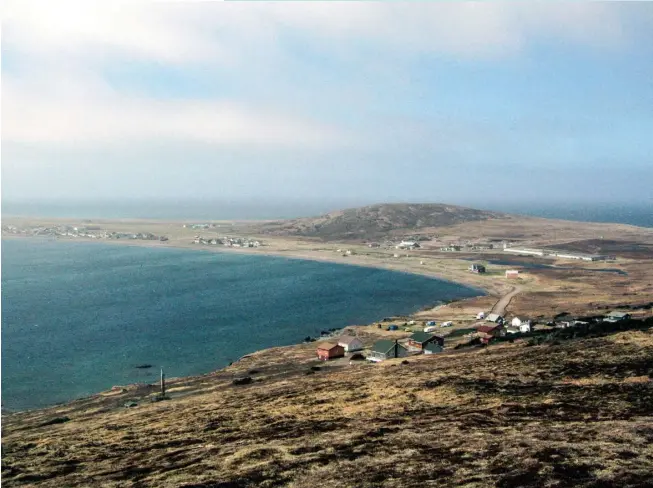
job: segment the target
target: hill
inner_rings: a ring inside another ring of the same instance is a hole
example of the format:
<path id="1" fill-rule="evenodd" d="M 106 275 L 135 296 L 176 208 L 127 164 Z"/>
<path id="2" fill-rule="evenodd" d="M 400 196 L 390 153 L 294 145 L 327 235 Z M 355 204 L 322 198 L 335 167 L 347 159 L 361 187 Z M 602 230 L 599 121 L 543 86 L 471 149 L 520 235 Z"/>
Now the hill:
<path id="1" fill-rule="evenodd" d="M 372 364 L 313 365 L 314 344 L 272 349 L 251 355 L 224 370 L 208 375 L 171 381 L 171 400 L 154 403 L 145 400 L 149 387 L 120 390 L 44 410 L 3 416 L 2 477 L 5 486 L 263 487 L 389 487 L 458 486 L 480 487 L 575 486 L 649 486 L 653 463 L 653 318 L 612 335 L 603 330 L 567 340 L 563 337 L 538 345 L 525 341 Z M 233 379 L 247 375 L 253 379 L 248 384 L 234 384 Z"/>
<path id="2" fill-rule="evenodd" d="M 271 222 L 263 225 L 260 232 L 270 235 L 312 237 L 326 240 L 359 239 L 377 239 L 389 235 L 405 234 L 431 228 L 448 226 L 469 222 L 492 219 L 505 219 L 510 217 L 506 214 L 443 204 L 407 204 L 380 204 L 331 212 L 322 216 L 311 218 L 303 218 Z"/>

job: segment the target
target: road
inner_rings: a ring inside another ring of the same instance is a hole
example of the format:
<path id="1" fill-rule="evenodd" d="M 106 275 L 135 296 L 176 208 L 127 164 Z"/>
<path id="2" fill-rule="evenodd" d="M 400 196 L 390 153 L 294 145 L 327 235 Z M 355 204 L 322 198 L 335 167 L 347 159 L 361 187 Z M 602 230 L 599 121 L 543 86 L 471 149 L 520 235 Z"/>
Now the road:
<path id="1" fill-rule="evenodd" d="M 492 309 L 492 313 L 494 313 L 503 316 L 506 308 L 509 304 L 513 297 L 522 291 L 523 287 L 519 286 L 515 286 L 509 292 L 499 299 Z"/>

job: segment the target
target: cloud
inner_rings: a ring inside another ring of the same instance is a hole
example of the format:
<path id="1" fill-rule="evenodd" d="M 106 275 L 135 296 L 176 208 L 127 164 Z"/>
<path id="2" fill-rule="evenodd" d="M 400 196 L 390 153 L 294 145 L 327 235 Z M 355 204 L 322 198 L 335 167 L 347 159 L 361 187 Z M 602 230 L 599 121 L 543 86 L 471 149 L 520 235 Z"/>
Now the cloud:
<path id="1" fill-rule="evenodd" d="M 375 43 L 390 49 L 475 56 L 512 52 L 543 36 L 589 44 L 619 42 L 624 38 L 623 18 L 617 5 L 594 3 L 555 3 L 531 2 L 527 4 L 466 2 L 452 3 L 307 2 L 299 3 L 209 3 L 91 2 L 36 2 L 28 1 L 8 1 L 5 16 L 6 29 L 4 42 L 27 53 L 46 53 L 57 52 L 90 57 L 100 54 L 107 56 L 119 54 L 174 63 L 186 63 L 209 60 L 213 62 L 235 62 L 240 49 L 265 46 L 268 50 L 277 43 L 281 34 L 289 30 L 301 33 L 307 41 L 318 40 L 332 44 L 356 40 Z"/>
<path id="2" fill-rule="evenodd" d="M 360 147 L 381 146 L 388 141 L 401 146 L 433 140 L 434 129 L 415 126 L 410 121 L 398 125 L 374 118 L 374 101 L 384 97 L 398 80 L 406 93 L 413 89 L 405 69 L 397 69 L 396 63 L 420 54 L 445 55 L 464 59 L 485 59 L 521 53 L 531 44 L 547 38 L 594 47 L 619 46 L 629 37 L 619 5 L 601 3 L 380 3 L 380 2 L 235 3 L 176 2 L 60 2 L 7 1 L 3 17 L 3 51 L 13 59 L 10 68 L 3 67 L 3 138 L 6 143 L 37 144 L 109 144 L 173 140 L 222 145 L 255 144 L 263 146 L 322 148 L 357 144 Z M 120 66 L 135 72 L 148 63 L 183 71 L 191 67 L 215 77 L 216 84 L 226 80 L 234 86 L 250 88 L 231 95 L 213 95 L 206 99 L 190 96 L 183 99 L 157 97 L 146 91 L 140 94 L 120 92 L 107 79 L 107 68 Z M 311 59 L 309 63 L 295 58 L 297 46 L 348 61 L 345 65 L 353 71 L 370 71 L 347 85 L 348 75 L 324 68 Z M 351 127 L 337 119 L 337 110 L 358 120 Z M 316 64 L 306 80 L 296 74 L 304 64 Z M 271 93 L 259 98 L 252 96 L 252 90 Z M 329 111 L 330 124 L 318 119 Z M 370 59 L 370 52 L 381 55 L 379 62 Z M 450 138 L 440 135 L 434 139 L 444 143 Z M 275 100 L 275 82 L 281 99 Z"/>
<path id="3" fill-rule="evenodd" d="M 18 83 L 10 78 L 3 83 L 3 142 L 26 144 L 123 144 L 133 142 L 182 141 L 215 144 L 256 144 L 272 146 L 318 147 L 345 143 L 345 138 L 338 130 L 305 117 L 290 115 L 273 108 L 253 107 L 228 100 L 162 100 L 125 96 L 115 92 L 100 79 L 88 73 L 49 72 L 45 80 L 35 80 Z"/>

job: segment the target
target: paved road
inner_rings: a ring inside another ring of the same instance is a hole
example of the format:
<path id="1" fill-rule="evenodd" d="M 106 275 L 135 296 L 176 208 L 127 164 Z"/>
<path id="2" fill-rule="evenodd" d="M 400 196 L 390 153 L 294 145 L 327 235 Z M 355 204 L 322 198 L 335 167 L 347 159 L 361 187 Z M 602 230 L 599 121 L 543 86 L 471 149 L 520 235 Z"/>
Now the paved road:
<path id="1" fill-rule="evenodd" d="M 492 310 L 492 312 L 497 314 L 503 316 L 506 308 L 514 296 L 521 292 L 524 288 L 520 286 L 515 286 L 510 291 L 497 301 Z"/>

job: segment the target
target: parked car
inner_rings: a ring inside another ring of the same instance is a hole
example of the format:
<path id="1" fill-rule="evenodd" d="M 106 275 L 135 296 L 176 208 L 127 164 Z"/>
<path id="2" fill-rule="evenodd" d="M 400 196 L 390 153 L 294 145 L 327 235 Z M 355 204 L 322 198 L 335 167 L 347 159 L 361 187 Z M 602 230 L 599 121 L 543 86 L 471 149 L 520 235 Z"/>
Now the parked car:
<path id="1" fill-rule="evenodd" d="M 387 330 L 390 331 L 394 331 L 398 330 L 398 326 L 396 325 L 392 325 L 388 326 Z"/>

